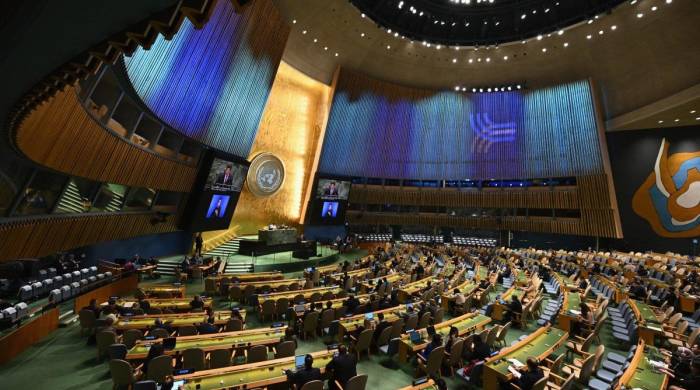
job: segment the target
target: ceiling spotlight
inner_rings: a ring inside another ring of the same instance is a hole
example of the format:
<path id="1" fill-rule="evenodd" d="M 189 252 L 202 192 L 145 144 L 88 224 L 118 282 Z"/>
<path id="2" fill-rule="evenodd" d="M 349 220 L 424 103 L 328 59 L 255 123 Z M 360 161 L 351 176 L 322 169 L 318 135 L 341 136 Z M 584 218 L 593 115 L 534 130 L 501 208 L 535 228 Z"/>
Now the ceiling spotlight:
<path id="1" fill-rule="evenodd" d="M 491 88 L 487 88 L 489 89 L 486 91 L 490 93 L 491 92 Z"/>
<path id="2" fill-rule="evenodd" d="M 464 92 L 468 89 L 466 87 L 462 87 L 462 91 Z"/>
<path id="3" fill-rule="evenodd" d="M 673 122 L 678 122 L 681 120 L 677 118 L 673 120 L 675 121 Z"/>
<path id="4" fill-rule="evenodd" d="M 365 18 L 366 16 L 363 12 L 361 15 L 362 18 Z"/>
<path id="5" fill-rule="evenodd" d="M 476 91 L 476 88 L 472 88 L 472 93 L 476 93 L 477 89 Z"/>
<path id="6" fill-rule="evenodd" d="M 468 61 L 470 64 L 473 63 L 473 59 L 470 58 Z"/>
<path id="7" fill-rule="evenodd" d="M 328 48 L 327 45 L 326 47 L 325 45 L 324 50 L 326 50 L 327 52 Z"/>
<path id="8" fill-rule="evenodd" d="M 480 88 L 479 91 L 481 93 L 483 93 L 484 89 L 483 91 L 483 88 Z"/>
<path id="9" fill-rule="evenodd" d="M 542 48 L 542 52 L 547 52 L 547 48 Z"/>
<path id="10" fill-rule="evenodd" d="M 651 9 L 653 11 L 655 11 L 659 8 L 656 6 L 652 6 Z"/>
<path id="11" fill-rule="evenodd" d="M 658 123 L 661 124 L 665 122 L 663 120 L 659 120 Z"/>
<path id="12" fill-rule="evenodd" d="M 508 56 L 504 56 L 503 59 L 507 61 L 509 57 Z"/>
<path id="13" fill-rule="evenodd" d="M 490 58 L 486 58 L 486 62 L 490 62 L 491 59 Z"/>
<path id="14" fill-rule="evenodd" d="M 700 117 L 696 117 L 695 119 L 696 121 L 700 121 Z"/>
<path id="15" fill-rule="evenodd" d="M 516 87 L 519 91 L 522 87 L 522 86 L 518 84 Z"/>
<path id="16" fill-rule="evenodd" d="M 508 91 L 511 91 L 512 89 L 511 85 L 510 87 L 509 85 L 507 88 Z"/>
<path id="17" fill-rule="evenodd" d="M 543 38 L 543 36 L 542 35 L 538 35 L 537 38 L 537 40 L 542 40 Z"/>
<path id="18" fill-rule="evenodd" d="M 365 37 L 365 33 L 361 33 L 361 37 Z"/>
<path id="19" fill-rule="evenodd" d="M 617 26 L 616 25 L 612 25 L 611 28 L 611 30 L 615 31 L 617 28 Z"/>
<path id="20" fill-rule="evenodd" d="M 297 20 L 295 19 L 291 22 L 294 24 L 298 23 L 297 22 Z"/>
<path id="21" fill-rule="evenodd" d="M 672 0 L 666 0 L 666 2 L 665 0 L 666 4 L 671 4 L 672 2 Z"/>
<path id="22" fill-rule="evenodd" d="M 557 34 L 561 36 L 562 34 L 563 36 L 564 31 L 565 30 L 559 30 Z"/>
<path id="23" fill-rule="evenodd" d="M 307 30 L 304 30 L 303 29 L 302 34 L 306 34 L 307 32 Z"/>
<path id="24" fill-rule="evenodd" d="M 318 42 L 318 39 L 314 38 L 313 41 L 314 43 Z"/>
<path id="25" fill-rule="evenodd" d="M 453 58 L 452 61 L 452 63 L 457 63 L 457 59 L 455 58 Z"/>
<path id="26" fill-rule="evenodd" d="M 696 112 L 696 110 L 692 110 L 691 109 L 690 114 L 695 114 Z"/>
<path id="27" fill-rule="evenodd" d="M 569 43 L 567 42 L 566 41 L 563 45 L 565 48 L 569 46 Z"/>
<path id="28" fill-rule="evenodd" d="M 457 85 L 454 89 L 456 90 L 454 91 L 459 91 L 460 89 L 459 85 L 458 87 Z"/>
<path id="29" fill-rule="evenodd" d="M 645 15 L 643 13 L 637 13 L 637 18 L 641 18 Z"/>
<path id="30" fill-rule="evenodd" d="M 593 36 L 589 34 L 585 37 L 590 40 L 592 37 Z"/>
<path id="31" fill-rule="evenodd" d="M 391 48 L 390 44 L 389 46 L 388 44 L 386 47 L 387 50 L 390 50 Z"/>
<path id="32" fill-rule="evenodd" d="M 334 52 L 334 56 L 337 57 L 340 55 L 336 52 L 335 54 Z"/>
<path id="33" fill-rule="evenodd" d="M 603 30 L 599 30 L 598 34 L 599 32 L 599 35 L 603 35 L 604 33 L 604 31 Z"/>

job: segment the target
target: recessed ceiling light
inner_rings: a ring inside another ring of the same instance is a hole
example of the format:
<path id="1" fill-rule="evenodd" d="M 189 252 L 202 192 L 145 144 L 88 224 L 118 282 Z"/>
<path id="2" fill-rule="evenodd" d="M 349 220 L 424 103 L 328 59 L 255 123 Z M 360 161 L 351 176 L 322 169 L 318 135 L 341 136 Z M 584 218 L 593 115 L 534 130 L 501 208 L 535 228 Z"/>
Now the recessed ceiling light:
<path id="1" fill-rule="evenodd" d="M 588 34 L 586 38 L 590 40 L 592 37 L 592 36 L 590 33 L 589 36 Z"/>
<path id="2" fill-rule="evenodd" d="M 673 122 L 678 122 L 681 120 L 677 118 L 673 120 L 675 121 Z"/>
<path id="3" fill-rule="evenodd" d="M 696 110 L 692 110 L 691 109 L 690 114 L 695 114 L 696 112 Z"/>
<path id="4" fill-rule="evenodd" d="M 504 56 L 503 59 L 507 61 L 509 57 L 508 56 Z"/>
<path id="5" fill-rule="evenodd" d="M 390 44 L 389 46 L 388 44 L 386 47 L 387 50 L 390 50 L 391 48 Z"/>
<path id="6" fill-rule="evenodd" d="M 560 36 L 564 34 L 564 30 L 559 30 L 558 32 L 558 36 L 559 34 Z"/>
<path id="7" fill-rule="evenodd" d="M 694 118 L 698 121 L 700 121 L 700 117 L 698 117 Z"/>
<path id="8" fill-rule="evenodd" d="M 490 62 L 491 59 L 487 57 L 486 60 L 486 62 Z"/>
<path id="9" fill-rule="evenodd" d="M 327 52 L 328 48 L 327 45 L 326 47 L 325 45 L 324 50 L 326 50 Z"/>
<path id="10" fill-rule="evenodd" d="M 361 37 L 365 37 L 365 33 L 361 33 Z"/>
<path id="11" fill-rule="evenodd" d="M 318 40 L 319 39 L 314 38 L 313 42 L 316 43 Z"/>
<path id="12" fill-rule="evenodd" d="M 303 29 L 302 34 L 306 34 L 307 32 L 307 30 L 304 30 Z"/>
<path id="13" fill-rule="evenodd" d="M 666 4 L 671 4 L 672 2 L 672 0 L 665 0 Z"/>
<path id="14" fill-rule="evenodd" d="M 365 18 L 366 16 L 363 12 L 361 15 L 362 18 Z"/>
<path id="15" fill-rule="evenodd" d="M 297 22 L 297 20 L 295 19 L 291 22 L 294 24 L 298 23 Z"/>
<path id="16" fill-rule="evenodd" d="M 604 33 L 604 31 L 603 30 L 599 30 L 598 34 L 599 32 L 599 35 L 603 35 Z"/>
<path id="17" fill-rule="evenodd" d="M 566 41 L 563 45 L 565 48 L 569 46 L 569 43 L 567 42 Z"/>
<path id="18" fill-rule="evenodd" d="M 333 55 L 336 57 L 340 56 L 339 55 L 337 52 Z"/>
<path id="19" fill-rule="evenodd" d="M 641 18 L 645 15 L 643 13 L 637 13 L 637 18 Z"/>
<path id="20" fill-rule="evenodd" d="M 652 6 L 651 9 L 653 11 L 655 11 L 659 8 L 656 6 Z"/>
<path id="21" fill-rule="evenodd" d="M 473 59 L 470 58 L 468 61 L 470 64 L 473 63 Z"/>
<path id="22" fill-rule="evenodd" d="M 452 63 L 456 63 L 457 61 L 456 57 L 455 59 L 454 57 L 452 60 Z"/>
<path id="23" fill-rule="evenodd" d="M 659 120 L 658 123 L 661 124 L 665 122 L 663 120 Z"/>
<path id="24" fill-rule="evenodd" d="M 459 91 L 460 89 L 459 85 L 458 87 L 457 85 L 454 89 L 456 90 L 454 91 Z"/>
<path id="25" fill-rule="evenodd" d="M 612 25 L 611 28 L 611 30 L 615 31 L 617 28 L 617 26 L 616 25 Z"/>
<path id="26" fill-rule="evenodd" d="M 547 48 L 542 48 L 542 52 L 547 52 Z"/>

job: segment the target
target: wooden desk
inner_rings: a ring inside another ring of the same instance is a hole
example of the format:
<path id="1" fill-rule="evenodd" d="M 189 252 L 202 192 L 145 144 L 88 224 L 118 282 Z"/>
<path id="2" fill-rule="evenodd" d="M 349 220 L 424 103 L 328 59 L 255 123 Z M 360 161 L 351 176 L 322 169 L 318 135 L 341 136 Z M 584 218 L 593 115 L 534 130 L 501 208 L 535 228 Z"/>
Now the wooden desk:
<path id="1" fill-rule="evenodd" d="M 246 289 L 246 287 L 250 286 L 254 287 L 256 292 L 265 292 L 263 287 L 268 287 L 271 289 L 277 289 L 284 285 L 289 286 L 293 284 L 298 284 L 302 289 L 306 282 L 306 279 L 280 279 L 278 280 L 272 280 L 258 281 L 244 282 L 237 284 L 231 284 L 233 285 L 237 285 L 242 291 Z M 297 291 L 296 289 L 291 291 Z"/>
<path id="2" fill-rule="evenodd" d="M 484 328 L 492 319 L 488 317 L 480 314 L 468 313 L 461 316 L 434 325 L 436 332 L 442 335 L 443 339 L 448 336 L 450 327 L 453 326 L 457 328 L 460 337 L 473 332 Z M 429 342 L 426 329 L 419 330 L 422 335 L 423 340 L 416 344 L 411 341 L 408 334 L 402 335 L 399 345 L 398 357 L 399 361 L 406 362 L 410 354 L 414 354 L 423 349 L 427 346 Z"/>
<path id="3" fill-rule="evenodd" d="M 272 271 L 270 272 L 246 273 L 242 274 L 240 273 L 222 274 L 208 277 L 207 279 L 212 279 L 219 283 L 225 278 L 233 280 L 237 280 L 240 282 L 249 282 L 269 280 L 275 280 L 284 279 L 284 275 L 278 271 Z"/>
<path id="4" fill-rule="evenodd" d="M 680 298 L 680 307 L 682 312 L 689 314 L 691 314 L 695 312 L 699 300 L 698 296 L 682 294 Z"/>
<path id="5" fill-rule="evenodd" d="M 655 338 L 663 335 L 663 329 L 662 325 L 658 320 L 654 311 L 650 306 L 643 302 L 631 299 L 628 300 L 628 301 L 639 323 L 638 330 L 639 338 L 649 345 L 653 346 L 655 343 Z"/>
<path id="6" fill-rule="evenodd" d="M 508 367 L 512 364 L 506 359 L 515 359 L 525 364 L 528 357 L 534 357 L 541 360 L 547 357 L 567 341 L 568 333 L 560 329 L 549 326 L 538 328 L 538 329 L 527 337 L 516 344 L 503 349 L 496 355 L 487 360 L 484 367 L 483 386 L 485 390 L 499 390 L 499 380 L 506 381 L 510 379 L 512 374 L 508 371 Z"/>
<path id="7" fill-rule="evenodd" d="M 514 284 L 511 288 L 501 295 L 501 299 L 506 302 L 506 304 L 510 301 L 511 297 L 516 296 L 520 299 L 522 304 L 522 298 L 525 293 L 525 291 L 517 288 Z M 495 320 L 499 321 L 503 320 L 507 311 L 507 306 L 503 305 L 497 300 L 494 304 L 493 310 L 491 316 Z"/>
<path id="8" fill-rule="evenodd" d="M 167 323 L 170 326 L 176 328 L 184 326 L 195 326 L 207 320 L 207 316 L 205 312 L 195 312 L 193 313 L 157 314 L 153 315 L 131 316 L 121 316 L 114 325 L 115 329 L 123 331 L 130 329 L 135 329 L 146 330 L 155 325 L 156 319 L 160 319 L 163 323 Z M 215 325 L 225 325 L 231 317 L 231 311 L 215 311 L 214 314 Z M 245 321 L 246 316 L 246 311 L 243 309 L 238 310 Z"/>
<path id="9" fill-rule="evenodd" d="M 74 303 L 74 312 L 77 313 L 83 308 L 89 305 L 90 301 L 94 299 L 98 302 L 106 301 L 113 296 L 118 296 L 130 294 L 138 287 L 138 279 L 137 275 L 130 275 L 85 293 L 75 298 Z"/>
<path id="10" fill-rule="evenodd" d="M 160 299 L 150 298 L 146 300 L 149 302 L 152 309 L 171 310 L 182 312 L 186 312 L 191 310 L 190 303 L 192 299 L 188 298 L 164 298 Z M 117 299 L 117 305 L 122 307 L 129 308 L 138 303 L 138 300 L 132 299 Z M 212 302 L 212 298 L 203 298 L 204 308 L 211 307 Z M 106 306 L 108 302 L 103 302 L 100 306 Z"/>
<path id="11" fill-rule="evenodd" d="M 418 385 L 411 385 L 404 387 L 398 390 L 436 390 L 437 388 L 436 384 L 435 383 L 432 379 L 428 379 L 426 382 Z"/>
<path id="12" fill-rule="evenodd" d="M 338 339 L 342 341 L 345 334 L 355 331 L 360 326 L 365 324 L 365 319 L 366 313 L 342 318 L 339 320 Z M 407 308 L 406 305 L 399 305 L 392 308 L 371 312 L 374 317 L 373 321 L 378 322 L 378 314 L 381 313 L 384 315 L 384 320 L 390 323 L 394 322 L 401 318 L 401 315 L 407 312 Z"/>
<path id="13" fill-rule="evenodd" d="M 338 286 L 330 286 L 328 287 L 322 287 L 310 289 L 289 291 L 287 292 L 281 292 L 265 294 L 261 294 L 257 296 L 258 304 L 262 307 L 262 303 L 268 300 L 272 300 L 276 302 L 279 298 L 286 298 L 290 300 L 290 301 L 294 299 L 294 297 L 300 294 L 303 295 L 306 301 L 310 300 L 311 296 L 316 293 L 324 294 L 326 292 L 330 292 L 334 294 L 338 294 L 340 292 L 344 290 Z"/>
<path id="14" fill-rule="evenodd" d="M 286 382 L 287 378 L 283 370 L 291 370 L 295 368 L 295 357 L 289 357 L 261 362 L 200 371 L 192 374 L 174 377 L 174 381 L 185 380 L 183 390 L 211 390 L 231 388 L 260 388 Z M 323 375 L 325 372 L 325 367 L 332 359 L 334 351 L 311 352 L 314 359 L 314 366 L 320 369 Z"/>
<path id="15" fill-rule="evenodd" d="M 241 349 L 248 348 L 255 345 L 264 345 L 269 346 L 278 344 L 284 339 L 287 328 L 286 324 L 285 326 L 277 328 L 260 328 L 256 329 L 203 335 L 185 336 L 177 337 L 175 347 L 171 350 L 166 350 L 165 353 L 169 355 L 174 355 L 179 354 L 188 349 L 195 348 L 200 348 L 207 352 L 222 349 Z M 151 345 L 160 341 L 154 340 L 138 340 L 134 347 L 129 350 L 126 357 L 127 360 L 138 360 L 143 359 L 147 356 Z"/>
<path id="16" fill-rule="evenodd" d="M 427 288 L 429 282 L 434 286 L 440 279 L 433 277 L 429 276 L 413 282 L 406 284 L 399 289 L 397 296 L 399 303 L 405 303 L 409 301 L 414 293 L 421 291 Z"/>
<path id="17" fill-rule="evenodd" d="M 397 273 L 395 274 L 388 275 L 381 277 L 375 278 L 363 281 L 359 284 L 361 293 L 367 293 L 374 290 L 376 287 L 378 282 L 386 278 L 389 283 L 392 283 L 392 286 L 397 282 L 401 280 L 405 275 Z"/>
<path id="18" fill-rule="evenodd" d="M 137 272 L 139 276 L 140 279 L 141 275 L 145 274 L 149 275 L 149 277 L 153 278 L 154 274 L 154 273 L 157 269 L 157 265 L 153 265 L 149 264 L 147 265 L 143 265 L 137 268 Z"/>
<path id="19" fill-rule="evenodd" d="M 441 306 L 445 311 L 449 310 L 450 303 L 454 300 L 453 293 L 455 289 L 459 290 L 465 297 L 467 301 L 471 298 L 472 294 L 476 292 L 479 286 L 475 281 L 468 280 L 455 287 L 449 289 L 449 291 L 446 290 L 441 296 Z"/>
<path id="20" fill-rule="evenodd" d="M 640 388 L 648 390 L 662 390 L 667 388 L 669 379 L 668 375 L 658 371 L 649 364 L 648 359 L 653 360 L 660 361 L 664 360 L 656 348 L 652 346 L 646 346 L 643 340 L 638 346 L 628 368 L 623 374 L 616 388 L 618 390 L 624 385 L 629 389 Z"/>
<path id="21" fill-rule="evenodd" d="M 581 298 L 579 292 L 568 292 L 565 293 L 563 305 L 558 317 L 558 327 L 563 330 L 567 332 L 571 332 L 572 324 L 578 320 L 578 315 L 571 312 L 571 310 L 580 311 Z"/>
<path id="22" fill-rule="evenodd" d="M 155 285 L 145 286 L 140 288 L 143 293 L 148 297 L 152 297 L 156 298 L 161 297 L 166 297 L 183 298 L 185 295 L 185 286 L 178 286 L 162 284 L 160 285 Z"/>

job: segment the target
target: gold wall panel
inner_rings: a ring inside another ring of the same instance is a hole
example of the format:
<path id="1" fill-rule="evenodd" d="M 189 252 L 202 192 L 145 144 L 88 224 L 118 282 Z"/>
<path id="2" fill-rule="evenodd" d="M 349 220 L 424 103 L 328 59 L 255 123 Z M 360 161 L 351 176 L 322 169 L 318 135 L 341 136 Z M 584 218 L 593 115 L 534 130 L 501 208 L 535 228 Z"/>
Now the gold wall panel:
<path id="1" fill-rule="evenodd" d="M 261 227 L 271 223 L 299 226 L 302 209 L 308 195 L 307 183 L 314 170 L 314 156 L 322 140 L 322 136 L 330 107 L 332 92 L 331 87 L 312 79 L 282 61 L 275 79 L 248 160 L 252 160 L 258 153 L 269 152 L 281 159 L 284 164 L 286 178 L 280 190 L 271 196 L 259 197 L 244 188 L 234 214 L 231 227 L 238 235 L 255 234 Z"/>

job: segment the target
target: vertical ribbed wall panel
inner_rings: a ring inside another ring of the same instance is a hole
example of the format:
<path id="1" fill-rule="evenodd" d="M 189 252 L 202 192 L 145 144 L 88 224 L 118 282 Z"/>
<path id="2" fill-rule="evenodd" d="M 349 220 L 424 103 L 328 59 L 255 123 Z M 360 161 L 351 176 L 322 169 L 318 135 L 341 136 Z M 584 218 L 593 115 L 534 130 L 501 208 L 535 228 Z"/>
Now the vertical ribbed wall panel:
<path id="1" fill-rule="evenodd" d="M 590 86 L 586 80 L 537 90 L 471 94 L 451 91 L 432 91 L 402 86 L 378 80 L 347 70 L 341 70 L 327 129 L 319 172 L 356 176 L 413 179 L 507 179 L 576 176 L 604 173 Z"/>
<path id="2" fill-rule="evenodd" d="M 188 20 L 170 42 L 160 36 L 149 50 L 139 49 L 131 56 L 124 59 L 128 74 L 138 94 L 154 113 L 175 129 L 206 144 L 242 157 L 247 157 L 253 142 L 290 30 L 273 4 L 271 0 L 257 0 L 237 15 L 230 0 L 218 0 L 209 22 L 200 31 Z"/>

